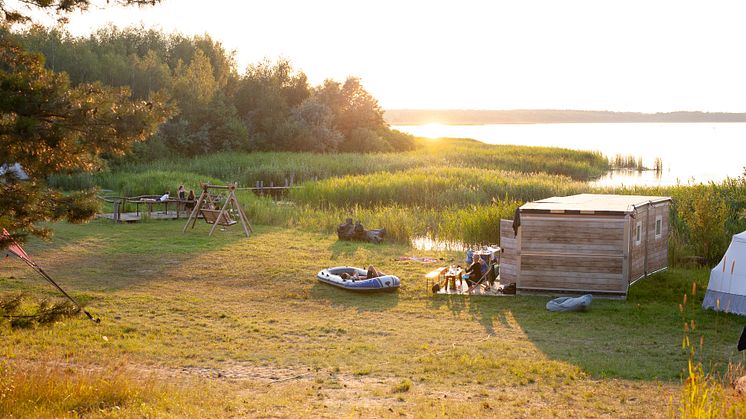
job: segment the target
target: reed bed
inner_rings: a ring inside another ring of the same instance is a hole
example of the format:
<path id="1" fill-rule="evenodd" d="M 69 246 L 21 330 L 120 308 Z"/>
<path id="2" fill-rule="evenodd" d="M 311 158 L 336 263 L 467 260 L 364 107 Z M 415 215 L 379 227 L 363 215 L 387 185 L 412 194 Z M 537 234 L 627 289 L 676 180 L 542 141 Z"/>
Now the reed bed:
<path id="1" fill-rule="evenodd" d="M 617 154 L 609 160 L 608 164 L 610 169 L 622 169 L 635 170 L 639 172 L 647 170 L 652 170 L 659 173 L 663 171 L 663 162 L 661 157 L 655 157 L 652 168 L 646 167 L 641 156 L 636 157 L 633 155 L 627 155 Z"/>
<path id="2" fill-rule="evenodd" d="M 552 147 L 543 147 L 512 145 L 488 145 L 467 139 L 441 139 L 437 140 L 426 140 L 423 144 L 422 152 L 439 157 L 444 162 L 446 167 L 467 167 L 485 169 L 498 169 L 530 173 L 541 172 L 567 176 L 577 180 L 590 180 L 600 177 L 608 171 L 609 167 L 608 159 L 600 152 L 576 150 Z"/>
<path id="3" fill-rule="evenodd" d="M 512 218 L 514 211 L 521 203 L 510 200 L 459 208 L 455 207 L 439 208 L 415 207 L 396 204 L 385 206 L 367 207 L 359 206 L 345 207 L 329 206 L 323 209 L 315 206 L 303 204 L 296 205 L 282 202 L 276 202 L 266 198 L 255 198 L 244 196 L 238 196 L 252 222 L 260 224 L 300 228 L 304 230 L 328 234 L 335 231 L 338 225 L 348 217 L 361 222 L 368 228 L 385 228 L 387 241 L 407 243 L 418 237 L 426 237 L 441 240 L 475 244 L 496 243 L 499 239 L 499 220 L 503 218 Z"/>
<path id="4" fill-rule="evenodd" d="M 417 168 L 429 168 L 436 170 L 458 167 L 462 168 L 511 170 L 526 173 L 541 172 L 563 175 L 578 180 L 590 180 L 602 175 L 608 170 L 608 163 L 605 157 L 598 153 L 555 148 L 502 145 L 489 145 L 472 140 L 460 139 L 425 140 L 420 138 L 418 150 L 402 153 L 377 153 L 373 154 L 353 153 L 329 154 L 274 152 L 248 153 L 221 153 L 195 158 L 172 157 L 146 162 L 120 162 L 109 172 L 54 176 L 48 179 L 51 186 L 67 190 L 77 190 L 97 186 L 122 192 L 118 183 L 127 181 L 117 179 L 147 173 L 170 173 L 175 177 L 198 183 L 199 179 L 219 179 L 225 182 L 237 182 L 243 186 L 253 186 L 258 180 L 268 184 L 283 185 L 291 180 L 296 184 L 313 180 L 383 172 L 397 172 Z M 136 190 L 148 193 L 162 193 L 162 184 L 148 181 Z"/>
<path id="5" fill-rule="evenodd" d="M 586 183 L 574 181 L 568 177 L 543 173 L 535 173 L 529 174 L 499 170 L 464 168 L 443 168 L 435 170 L 428 168 L 419 168 L 393 173 L 378 172 L 373 174 L 333 178 L 304 184 L 301 189 L 293 190 L 289 198 L 296 202 L 324 208 L 331 206 L 344 207 L 357 206 L 372 207 L 396 204 L 428 208 L 463 207 L 474 205 L 482 205 L 502 200 L 527 201 L 541 199 L 555 195 L 564 195 L 577 193 L 589 189 Z"/>
<path id="6" fill-rule="evenodd" d="M 643 163 L 642 157 L 636 157 L 633 155 L 628 155 L 616 154 L 609 162 L 609 166 L 614 169 L 627 169 L 640 171 L 647 170 Z"/>
<path id="7" fill-rule="evenodd" d="M 64 190 L 81 190 L 95 187 L 112 191 L 118 195 L 130 196 L 162 194 L 168 191 L 175 195 L 178 185 L 184 185 L 188 190 L 193 188 L 198 195 L 200 182 L 204 182 L 216 184 L 226 184 L 218 178 L 202 175 L 197 173 L 172 170 L 160 170 L 150 169 L 140 172 L 104 172 L 93 174 L 79 174 L 63 176 L 54 176 L 48 180 L 51 185 Z"/>

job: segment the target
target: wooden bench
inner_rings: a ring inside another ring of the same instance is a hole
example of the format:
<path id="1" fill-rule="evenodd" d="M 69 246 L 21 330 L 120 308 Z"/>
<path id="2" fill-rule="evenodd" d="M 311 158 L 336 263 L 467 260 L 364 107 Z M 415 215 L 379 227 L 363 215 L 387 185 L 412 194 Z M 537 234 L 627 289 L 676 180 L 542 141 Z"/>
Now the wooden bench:
<path id="1" fill-rule="evenodd" d="M 207 209 L 202 209 L 201 212 L 203 216 L 206 223 L 211 224 L 216 224 L 226 226 L 230 226 L 238 222 L 228 217 L 228 213 L 223 213 L 221 217 L 221 210 Z"/>

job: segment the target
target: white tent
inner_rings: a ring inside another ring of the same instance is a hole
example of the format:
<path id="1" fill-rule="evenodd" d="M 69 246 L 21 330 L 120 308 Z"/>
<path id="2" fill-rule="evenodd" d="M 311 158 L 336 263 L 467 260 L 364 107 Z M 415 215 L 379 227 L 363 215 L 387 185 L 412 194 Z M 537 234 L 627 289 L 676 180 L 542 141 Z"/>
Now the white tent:
<path id="1" fill-rule="evenodd" d="M 746 230 L 744 232 L 734 235 L 730 244 L 723 258 L 717 266 L 711 270 L 710 278 L 703 304 L 704 308 L 742 315 L 746 315 Z"/>

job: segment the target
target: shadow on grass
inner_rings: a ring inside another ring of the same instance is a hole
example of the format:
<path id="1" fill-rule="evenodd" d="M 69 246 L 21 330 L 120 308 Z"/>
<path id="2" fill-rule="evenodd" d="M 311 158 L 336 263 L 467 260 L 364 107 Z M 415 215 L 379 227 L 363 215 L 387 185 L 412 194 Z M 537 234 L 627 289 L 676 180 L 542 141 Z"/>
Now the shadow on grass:
<path id="1" fill-rule="evenodd" d="M 445 306 L 451 311 L 454 316 L 457 316 L 467 309 L 467 301 L 468 297 L 464 295 L 440 294 L 433 294 L 431 301 L 431 309 L 438 310 Z"/>
<path id="2" fill-rule="evenodd" d="M 51 241 L 32 240 L 24 246 L 32 258 L 63 287 L 76 294 L 92 291 L 115 291 L 175 276 L 189 277 L 190 273 L 180 271 L 180 265 L 192 258 L 232 245 L 242 240 L 260 240 L 262 231 L 256 231 L 247 239 L 240 229 L 216 230 L 212 237 L 208 237 L 208 230 L 204 227 L 182 232 L 185 220 L 163 221 L 150 221 L 133 224 L 117 224 L 104 220 L 97 220 L 83 226 L 62 223 L 53 226 L 57 237 Z M 28 278 L 32 284 L 41 279 L 30 269 L 19 269 L 26 266 L 17 258 L 13 264 L 19 277 Z"/>
<path id="3" fill-rule="evenodd" d="M 513 298 L 446 296 L 434 296 L 430 304 L 434 310 L 446 305 L 455 315 L 466 312 L 489 334 L 499 338 L 502 334 L 524 333 L 532 345 L 550 359 L 574 364 L 595 378 L 619 378 L 637 380 L 678 381 L 686 371 L 688 354 L 682 350 L 683 325 L 694 320 L 696 328 L 689 338 L 696 342 L 698 356 L 706 369 L 722 372 L 727 370 L 728 362 L 746 363 L 746 356 L 738 353 L 736 346 L 744 321 L 742 317 L 702 310 L 701 303 L 708 281 L 701 271 L 669 271 L 646 279 L 633 286 L 627 301 L 595 299 L 588 312 L 572 313 L 555 313 L 546 311 L 545 304 L 553 297 L 545 296 L 518 296 Z M 685 292 L 689 295 L 687 304 L 678 309 Z M 692 281 L 696 282 L 697 293 L 692 297 Z M 700 335 L 705 343 L 699 348 Z"/>
<path id="4" fill-rule="evenodd" d="M 330 285 L 317 283 L 312 286 L 310 293 L 311 298 L 331 304 L 329 305 L 350 309 L 355 309 L 359 312 L 382 312 L 394 308 L 399 302 L 399 291 L 362 293 L 341 289 Z"/>
<path id="5" fill-rule="evenodd" d="M 354 256 L 357 251 L 361 248 L 371 246 L 368 244 L 360 242 L 337 240 L 328 248 L 331 250 L 331 259 L 336 260 L 341 257 L 345 257 L 348 258 Z"/>

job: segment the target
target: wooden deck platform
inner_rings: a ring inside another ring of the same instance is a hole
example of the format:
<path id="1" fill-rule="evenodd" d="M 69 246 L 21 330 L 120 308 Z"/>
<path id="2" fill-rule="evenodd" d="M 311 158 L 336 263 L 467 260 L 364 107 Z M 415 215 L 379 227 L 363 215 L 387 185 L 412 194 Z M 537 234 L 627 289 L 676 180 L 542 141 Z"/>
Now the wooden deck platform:
<path id="1" fill-rule="evenodd" d="M 144 219 L 159 220 L 184 219 L 185 220 L 189 217 L 189 213 L 184 211 L 177 212 L 175 211 L 154 211 L 150 213 L 144 212 L 131 212 L 121 213 L 119 216 L 119 222 L 137 222 Z M 100 218 L 114 220 L 116 215 L 113 213 L 104 213 L 102 214 L 97 214 L 96 218 Z"/>

